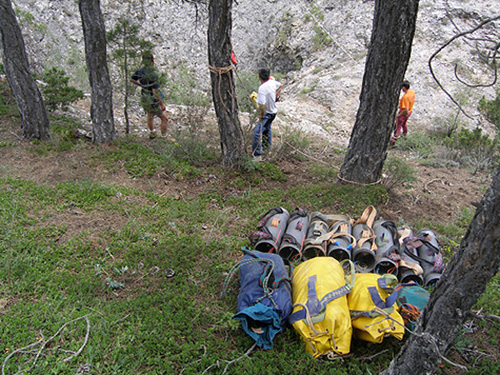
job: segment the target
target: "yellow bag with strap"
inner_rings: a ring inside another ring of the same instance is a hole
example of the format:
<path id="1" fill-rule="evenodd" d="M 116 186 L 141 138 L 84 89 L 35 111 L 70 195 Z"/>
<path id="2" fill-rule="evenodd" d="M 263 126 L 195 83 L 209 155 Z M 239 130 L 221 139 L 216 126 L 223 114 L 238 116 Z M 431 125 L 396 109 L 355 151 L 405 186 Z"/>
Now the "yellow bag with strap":
<path id="1" fill-rule="evenodd" d="M 371 273 L 356 274 L 354 286 L 347 297 L 351 316 L 354 333 L 354 337 L 366 341 L 377 343 L 381 343 L 386 335 L 391 335 L 400 340 L 404 337 L 404 322 L 397 308 L 396 302 L 399 291 L 395 291 L 398 281 L 396 276 L 388 274 L 382 275 Z"/>
<path id="2" fill-rule="evenodd" d="M 341 355 L 349 353 L 352 335 L 351 319 L 346 296 L 352 286 L 349 282 L 349 276 L 345 275 L 342 265 L 336 259 L 329 257 L 317 257 L 306 261 L 296 267 L 292 280 L 292 289 L 293 311 L 288 320 L 306 343 L 306 351 L 311 353 L 316 358 L 324 354 Z M 354 267 L 351 261 L 347 261 L 351 265 L 350 272 L 354 283 Z"/>

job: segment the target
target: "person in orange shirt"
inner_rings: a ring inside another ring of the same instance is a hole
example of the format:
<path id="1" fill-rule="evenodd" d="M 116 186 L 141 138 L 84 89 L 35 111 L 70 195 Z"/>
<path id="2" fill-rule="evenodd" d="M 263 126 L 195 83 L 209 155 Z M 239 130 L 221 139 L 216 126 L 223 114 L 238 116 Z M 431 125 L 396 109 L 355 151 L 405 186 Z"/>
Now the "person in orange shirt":
<path id="1" fill-rule="evenodd" d="M 410 116 L 412 112 L 416 96 L 415 91 L 410 89 L 410 83 L 407 81 L 403 81 L 401 87 L 401 88 L 404 93 L 400 100 L 398 113 L 396 116 L 395 129 L 394 134 L 391 140 L 392 145 L 393 143 L 394 145 L 402 131 L 404 137 L 406 136 L 408 131 L 407 125 L 407 121 Z"/>

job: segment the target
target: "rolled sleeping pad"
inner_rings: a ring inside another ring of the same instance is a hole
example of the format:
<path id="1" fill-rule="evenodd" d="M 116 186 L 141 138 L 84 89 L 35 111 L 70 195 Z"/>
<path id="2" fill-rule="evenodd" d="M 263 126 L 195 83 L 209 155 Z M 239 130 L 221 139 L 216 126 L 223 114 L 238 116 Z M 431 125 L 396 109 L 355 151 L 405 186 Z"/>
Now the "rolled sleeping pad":
<path id="1" fill-rule="evenodd" d="M 400 259 L 399 250 L 399 238 L 396 226 L 393 222 L 384 220 L 377 220 L 373 225 L 373 229 L 376 237 L 376 246 L 377 244 L 376 257 L 374 271 L 379 274 L 393 274 L 398 276 L 398 264 Z"/>
<path id="2" fill-rule="evenodd" d="M 418 254 L 416 249 L 406 247 L 404 242 L 400 249 L 401 262 L 399 272 L 399 279 L 401 283 L 406 283 L 415 282 L 420 285 L 424 284 L 423 274 L 423 270 L 418 259 Z M 405 267 L 403 264 L 407 264 L 410 266 L 414 266 L 414 268 Z M 418 269 L 420 271 L 415 271 Z"/>
<path id="3" fill-rule="evenodd" d="M 302 257 L 303 248 L 308 228 L 308 215 L 307 211 L 301 209 L 297 209 L 290 215 L 284 236 L 278 251 L 278 254 L 284 259 L 291 260 L 300 260 Z"/>
<path id="4" fill-rule="evenodd" d="M 279 207 L 271 210 L 262 217 L 257 228 L 257 232 L 253 233 L 250 237 L 251 241 L 253 237 L 258 239 L 255 243 L 254 249 L 261 252 L 277 253 L 282 241 L 287 225 L 288 220 L 290 216 L 289 212 L 285 208 Z"/>
<path id="5" fill-rule="evenodd" d="M 316 213 L 311 214 L 309 226 L 307 233 L 302 256 L 303 260 L 311 259 L 315 257 L 322 256 L 326 256 L 328 240 L 326 239 L 318 241 L 318 237 L 319 237 L 328 233 L 329 226 L 325 219 L 323 218 L 315 212 Z"/>
<path id="6" fill-rule="evenodd" d="M 356 241 L 352 234 L 352 224 L 348 221 L 342 221 L 334 224 L 330 230 L 330 231 L 335 233 L 329 241 L 328 250 L 328 256 L 332 257 L 336 259 L 340 262 L 344 260 L 352 258 L 352 250 L 355 245 Z"/>
<path id="7" fill-rule="evenodd" d="M 375 238 L 373 234 L 373 231 L 368 225 L 361 223 L 354 225 L 352 230 L 353 234 L 357 241 L 356 246 L 352 254 L 352 258 L 355 265 L 356 271 L 362 273 L 373 272 L 375 265 L 375 252 L 373 248 Z"/>
<path id="8" fill-rule="evenodd" d="M 422 246 L 418 247 L 418 256 L 424 260 L 421 263 L 424 273 L 424 282 L 425 286 L 434 286 L 440 278 L 444 270 L 444 265 L 438 242 L 435 233 L 429 229 L 423 229 L 418 232 L 416 237 L 422 240 Z"/>

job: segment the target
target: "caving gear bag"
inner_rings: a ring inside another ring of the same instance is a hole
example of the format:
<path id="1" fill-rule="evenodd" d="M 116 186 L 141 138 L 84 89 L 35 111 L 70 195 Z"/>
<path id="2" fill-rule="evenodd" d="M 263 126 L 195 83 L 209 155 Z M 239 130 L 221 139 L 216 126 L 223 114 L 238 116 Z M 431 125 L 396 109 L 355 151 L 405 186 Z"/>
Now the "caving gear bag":
<path id="1" fill-rule="evenodd" d="M 333 224 L 330 230 L 332 232 L 332 236 L 330 238 L 327 252 L 329 257 L 330 256 L 336 259 L 340 262 L 347 259 L 352 259 L 352 252 L 356 244 L 356 240 L 352 234 L 352 222 L 349 220 L 342 220 Z"/>
<path id="2" fill-rule="evenodd" d="M 326 216 L 318 212 L 315 212 L 311 214 L 309 221 L 309 225 L 303 251 L 303 260 L 307 260 L 315 257 L 327 255 L 328 238 L 320 238 L 328 233 L 329 229 L 328 218 L 327 220 Z"/>
<path id="3" fill-rule="evenodd" d="M 398 228 L 400 248 L 399 274 L 399 278 L 400 282 L 404 284 L 409 283 L 415 283 L 422 285 L 424 280 L 423 279 L 423 270 L 418 261 L 418 254 L 416 250 L 410 247 L 406 248 L 405 242 L 407 241 L 407 238 L 413 237 L 413 231 L 409 227 L 406 226 Z"/>
<path id="4" fill-rule="evenodd" d="M 398 276 L 398 270 L 399 262 L 401 259 L 399 251 L 399 235 L 395 224 L 391 221 L 381 220 L 377 220 L 373 225 L 374 233 L 376 237 L 376 244 L 377 246 L 374 271 L 379 274 L 384 274 L 389 273 Z"/>
<path id="5" fill-rule="evenodd" d="M 376 216 L 376 210 L 374 206 L 368 206 L 364 211 L 361 217 L 355 223 L 352 228 L 352 234 L 356 240 L 356 245 L 352 253 L 352 258 L 357 272 L 371 272 L 374 270 L 376 259 L 376 252 L 377 248 L 375 239 L 376 237 L 372 227 Z"/>
<path id="6" fill-rule="evenodd" d="M 427 304 L 431 294 L 428 291 L 417 284 L 413 283 L 411 284 L 401 285 L 396 289 L 400 289 L 397 301 L 399 312 L 402 317 L 406 327 L 412 331 L 415 329 L 416 322 Z"/>
<path id="7" fill-rule="evenodd" d="M 243 248 L 244 258 L 233 269 L 229 274 L 227 280 L 229 280 L 236 269 L 239 268 L 240 282 L 237 307 L 239 312 L 232 317 L 241 321 L 242 327 L 246 333 L 256 341 L 258 348 L 271 349 L 273 345 L 273 340 L 276 334 L 284 330 L 289 316 L 292 310 L 291 273 L 291 268 L 286 266 L 284 260 L 276 254 L 253 251 Z M 226 283 L 222 296 L 228 288 Z"/>
<path id="8" fill-rule="evenodd" d="M 349 277 L 345 275 L 342 265 L 336 259 L 329 257 L 318 257 L 305 261 L 296 267 L 292 280 L 293 300 L 293 311 L 288 320 L 300 335 L 305 343 L 306 351 L 310 353 L 316 358 L 322 355 L 341 355 L 349 353 L 352 335 L 351 320 L 346 296 L 352 286 L 349 282 Z M 350 266 L 352 283 L 355 279 L 353 262 L 347 261 Z"/>
<path id="9" fill-rule="evenodd" d="M 368 342 L 381 343 L 386 335 L 391 335 L 400 340 L 404 337 L 404 323 L 402 318 L 398 311 L 396 302 L 398 293 L 395 289 L 398 284 L 397 276 L 393 275 L 381 275 L 373 273 L 358 273 L 356 277 L 354 285 L 351 291 L 347 296 L 352 322 L 354 337 Z"/>
<path id="10" fill-rule="evenodd" d="M 435 234 L 429 229 L 423 229 L 416 234 L 416 236 L 408 237 L 404 239 L 405 253 L 414 261 L 418 262 L 423 270 L 423 283 L 426 287 L 435 285 L 440 278 L 445 268 L 442 255 Z"/>
<path id="11" fill-rule="evenodd" d="M 282 258 L 293 261 L 301 259 L 305 240 L 308 228 L 309 219 L 307 211 L 298 208 L 290 214 L 285 233 L 281 242 L 278 253 Z"/>
<path id="12" fill-rule="evenodd" d="M 341 231 L 346 228 L 339 224 L 346 223 L 350 226 L 350 220 L 348 216 L 344 215 L 339 215 L 323 214 L 319 212 L 313 212 L 310 216 L 309 223 L 309 227 L 304 245 L 302 260 L 307 260 L 319 256 L 332 256 L 340 262 L 345 259 L 350 259 L 350 250 L 354 239 L 350 233 L 347 234 Z M 335 256 L 346 254 L 348 256 Z M 332 253 L 332 247 L 336 249 Z"/>
<path id="13" fill-rule="evenodd" d="M 288 221 L 290 215 L 288 211 L 281 207 L 270 209 L 264 216 L 262 216 L 257 227 L 257 231 L 253 233 L 249 236 L 250 241 L 254 244 L 254 249 L 263 252 L 272 252 L 277 253 L 286 230 Z"/>

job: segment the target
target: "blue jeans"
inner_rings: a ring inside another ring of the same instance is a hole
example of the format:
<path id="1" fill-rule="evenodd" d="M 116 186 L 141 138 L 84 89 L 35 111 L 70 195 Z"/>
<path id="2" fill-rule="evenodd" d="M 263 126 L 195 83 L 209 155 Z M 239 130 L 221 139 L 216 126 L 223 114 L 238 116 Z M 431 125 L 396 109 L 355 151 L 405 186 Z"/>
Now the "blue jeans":
<path id="1" fill-rule="evenodd" d="M 272 114 L 266 113 L 262 121 L 258 121 L 253 131 L 252 156 L 260 156 L 263 151 L 268 151 L 272 144 L 272 134 L 271 125 L 277 114 Z M 262 137 L 262 143 L 261 140 L 261 135 Z"/>

